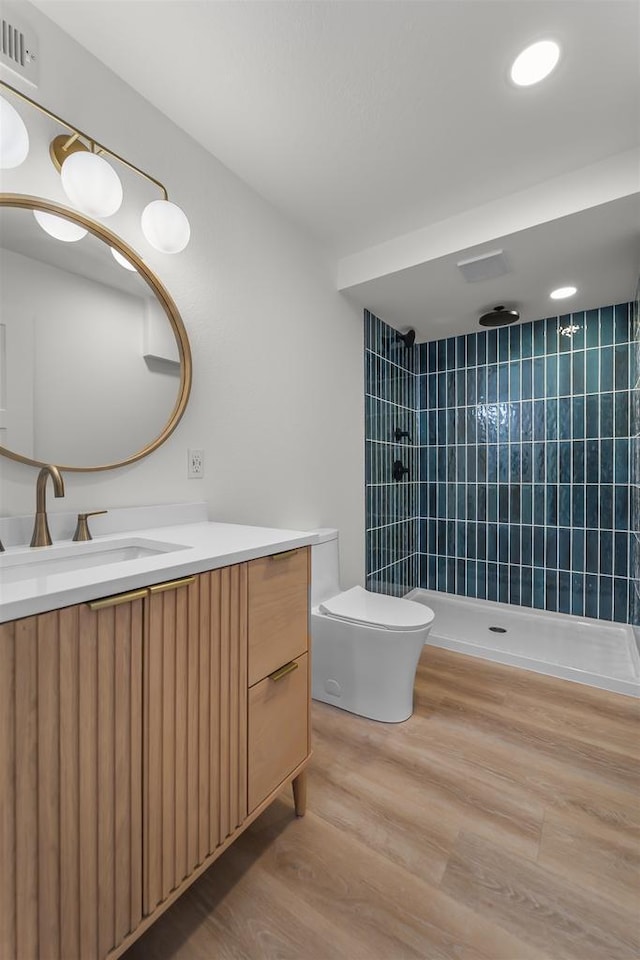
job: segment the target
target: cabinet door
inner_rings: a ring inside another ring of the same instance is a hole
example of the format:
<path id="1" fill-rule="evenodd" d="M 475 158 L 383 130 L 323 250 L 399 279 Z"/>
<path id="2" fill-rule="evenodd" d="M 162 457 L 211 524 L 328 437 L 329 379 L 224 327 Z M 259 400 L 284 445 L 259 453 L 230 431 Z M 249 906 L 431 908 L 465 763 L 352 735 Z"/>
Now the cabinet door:
<path id="1" fill-rule="evenodd" d="M 246 758 L 247 666 L 246 641 L 246 565 L 237 565 L 150 588 L 145 646 L 144 849 L 144 911 L 149 913 L 161 902 L 241 824 L 247 814 Z"/>
<path id="2" fill-rule="evenodd" d="M 142 916 L 142 600 L 121 596 L 99 610 L 84 604 L 0 625 L 0 957 L 39 958 L 55 960 L 103 958 L 137 926 Z"/>

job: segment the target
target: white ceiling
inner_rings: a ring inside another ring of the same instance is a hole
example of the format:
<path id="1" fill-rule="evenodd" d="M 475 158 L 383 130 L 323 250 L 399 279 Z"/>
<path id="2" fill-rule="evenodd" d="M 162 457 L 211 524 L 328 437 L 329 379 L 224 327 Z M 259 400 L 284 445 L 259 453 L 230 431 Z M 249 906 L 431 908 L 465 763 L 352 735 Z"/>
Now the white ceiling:
<path id="1" fill-rule="evenodd" d="M 265 197 L 341 258 L 464 213 L 637 147 L 639 140 L 640 94 L 639 11 L 637 0 L 341 0 L 266 0 L 239 2 L 160 0 L 36 0 L 40 9 Z M 560 65 L 543 84 L 517 89 L 507 80 L 511 59 L 528 43 L 544 37 L 555 37 L 563 47 Z M 389 269 L 385 319 L 393 323 L 417 297 Z M 435 326 L 426 324 L 420 335 L 433 336 Z M 529 249 L 530 263 L 544 246 Z M 547 243 L 543 230 L 531 242 Z M 537 272 L 530 282 L 547 284 Z M 598 260 L 605 276 L 608 260 Z M 468 310 L 464 297 L 458 313 Z"/>

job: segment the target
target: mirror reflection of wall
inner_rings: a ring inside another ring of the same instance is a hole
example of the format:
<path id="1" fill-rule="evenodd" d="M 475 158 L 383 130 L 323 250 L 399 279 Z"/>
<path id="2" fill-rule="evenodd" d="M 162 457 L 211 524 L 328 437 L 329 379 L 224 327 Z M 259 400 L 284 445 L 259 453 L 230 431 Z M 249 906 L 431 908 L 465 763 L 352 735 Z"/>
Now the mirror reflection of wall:
<path id="1" fill-rule="evenodd" d="M 0 423 L 0 444 L 17 453 L 38 460 L 81 467 L 96 466 L 120 461 L 136 454 L 161 433 L 172 412 L 180 391 L 180 368 L 176 339 L 166 314 L 139 273 L 123 269 L 111 255 L 109 246 L 90 233 L 78 243 L 63 243 L 42 232 L 30 210 L 3 208 L 0 212 L 0 281 L 3 293 L 2 335 L 0 339 L 4 418 Z"/>

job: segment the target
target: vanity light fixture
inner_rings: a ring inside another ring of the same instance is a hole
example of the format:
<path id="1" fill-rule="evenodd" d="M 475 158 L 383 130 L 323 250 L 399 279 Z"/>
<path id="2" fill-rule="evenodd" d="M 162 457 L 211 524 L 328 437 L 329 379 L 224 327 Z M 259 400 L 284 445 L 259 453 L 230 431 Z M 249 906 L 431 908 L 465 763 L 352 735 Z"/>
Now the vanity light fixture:
<path id="1" fill-rule="evenodd" d="M 161 182 L 81 131 L 4 81 L 0 81 L 2 87 L 67 129 L 68 133 L 57 135 L 51 142 L 49 151 L 52 162 L 61 175 L 62 185 L 72 205 L 92 217 L 107 217 L 116 212 L 122 203 L 123 191 L 119 177 L 105 156 L 122 164 L 157 187 L 163 199 L 151 201 L 144 209 L 141 220 L 142 231 L 150 245 L 163 253 L 177 253 L 186 248 L 190 238 L 189 221 L 181 208 L 169 200 L 167 189 Z M 26 157 L 29 143 L 27 129 L 18 112 L 4 97 L 0 97 L 0 120 L 2 131 L 0 162 L 6 168 L 18 166 Z M 57 235 L 48 229 L 52 236 Z"/>
<path id="2" fill-rule="evenodd" d="M 554 40 L 543 40 L 532 44 L 524 49 L 513 62 L 510 74 L 513 83 L 518 86 L 528 86 L 538 83 L 550 74 L 557 64 L 560 56 L 560 47 Z"/>
<path id="3" fill-rule="evenodd" d="M 557 288 L 550 293 L 550 298 L 556 300 L 560 299 L 564 299 L 573 296 L 577 291 L 577 287 L 570 285 L 565 286 Z"/>

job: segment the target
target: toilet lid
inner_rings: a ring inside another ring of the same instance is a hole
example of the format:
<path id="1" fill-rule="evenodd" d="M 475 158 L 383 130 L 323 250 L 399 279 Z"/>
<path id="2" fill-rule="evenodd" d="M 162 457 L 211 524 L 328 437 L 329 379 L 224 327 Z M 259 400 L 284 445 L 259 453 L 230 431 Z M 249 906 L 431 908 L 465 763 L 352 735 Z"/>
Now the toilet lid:
<path id="1" fill-rule="evenodd" d="M 414 601 L 370 592 L 358 586 L 320 603 L 319 611 L 339 619 L 382 627 L 389 630 L 410 631 L 423 629 L 433 621 L 435 614 L 429 607 Z"/>

